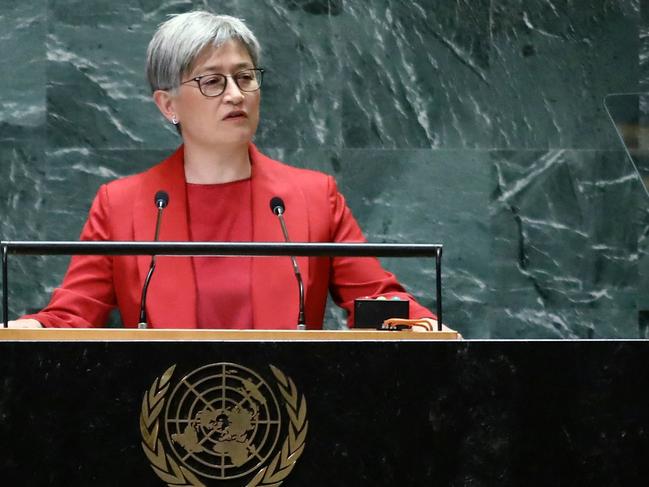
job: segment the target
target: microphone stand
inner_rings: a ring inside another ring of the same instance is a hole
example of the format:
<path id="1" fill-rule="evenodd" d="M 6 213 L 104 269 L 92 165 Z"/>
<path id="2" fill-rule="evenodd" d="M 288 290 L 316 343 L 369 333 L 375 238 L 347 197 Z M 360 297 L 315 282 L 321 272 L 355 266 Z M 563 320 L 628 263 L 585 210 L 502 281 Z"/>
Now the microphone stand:
<path id="1" fill-rule="evenodd" d="M 148 325 L 145 308 L 146 302 L 146 298 L 150 281 L 154 272 L 156 264 L 156 255 L 152 254 L 150 267 L 143 286 L 141 298 L 141 305 L 138 325 L 138 329 L 147 329 Z M 155 230 L 154 241 L 158 241 L 159 234 L 161 223 L 162 212 L 166 206 L 166 201 L 156 198 L 156 205 L 158 210 Z"/>
<path id="2" fill-rule="evenodd" d="M 295 275 L 297 280 L 299 292 L 299 309 L 297 330 L 306 330 L 304 307 L 304 286 L 300 271 L 295 256 L 290 256 Z M 273 209 L 274 213 L 278 216 L 283 234 L 286 242 L 290 244 L 290 240 L 283 215 L 283 208 L 279 206 Z"/>

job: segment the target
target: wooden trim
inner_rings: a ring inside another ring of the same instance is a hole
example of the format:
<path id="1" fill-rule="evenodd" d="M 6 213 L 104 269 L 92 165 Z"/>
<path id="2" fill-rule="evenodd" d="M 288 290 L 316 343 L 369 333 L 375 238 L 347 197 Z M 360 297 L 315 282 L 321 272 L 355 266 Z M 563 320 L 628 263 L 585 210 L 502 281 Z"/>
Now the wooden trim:
<path id="1" fill-rule="evenodd" d="M 155 329 L 149 330 L 125 329 L 81 329 L 71 328 L 21 329 L 1 328 L 0 333 L 0 342 L 5 341 L 424 341 L 457 340 L 459 335 L 455 332 L 437 331 L 430 332 L 355 330 L 324 331 L 320 330 L 297 331 L 291 330 L 218 330 Z"/>

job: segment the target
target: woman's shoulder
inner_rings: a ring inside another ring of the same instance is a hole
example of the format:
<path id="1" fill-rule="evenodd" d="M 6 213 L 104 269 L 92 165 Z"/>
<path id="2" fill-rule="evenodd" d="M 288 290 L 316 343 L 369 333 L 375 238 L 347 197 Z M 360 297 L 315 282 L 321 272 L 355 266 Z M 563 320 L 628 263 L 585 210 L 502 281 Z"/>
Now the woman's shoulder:
<path id="1" fill-rule="evenodd" d="M 142 178 L 146 171 L 141 173 L 125 176 L 111 181 L 106 183 L 105 186 L 109 192 L 126 192 L 133 191 L 137 190 L 139 182 L 141 182 Z"/>
<path id="2" fill-rule="evenodd" d="M 254 161 L 260 165 L 260 170 L 267 174 L 271 174 L 277 176 L 299 180 L 300 183 L 327 184 L 332 178 L 332 176 L 322 171 L 303 167 L 298 167 L 289 163 L 272 158 L 258 151 Z"/>
<path id="3" fill-rule="evenodd" d="M 169 157 L 144 171 L 113 180 L 105 184 L 105 189 L 109 195 L 121 198 L 133 198 L 141 191 L 143 187 L 154 186 L 159 183 L 166 182 L 173 180 L 174 176 L 183 178 L 182 161 L 178 163 L 176 152 Z M 175 175 L 176 169 L 179 164 L 180 170 L 180 175 Z"/>
<path id="4" fill-rule="evenodd" d="M 323 171 L 319 170 L 302 167 L 294 166 L 288 163 L 277 161 L 273 161 L 276 165 L 276 171 L 283 172 L 297 178 L 304 178 L 310 180 L 322 182 L 333 176 L 331 176 Z"/>

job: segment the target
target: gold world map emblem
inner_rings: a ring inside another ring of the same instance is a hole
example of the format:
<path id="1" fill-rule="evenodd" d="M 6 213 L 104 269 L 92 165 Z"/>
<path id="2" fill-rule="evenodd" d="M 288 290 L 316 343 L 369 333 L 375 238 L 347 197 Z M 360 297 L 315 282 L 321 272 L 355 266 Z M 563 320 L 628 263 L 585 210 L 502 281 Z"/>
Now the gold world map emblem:
<path id="1" fill-rule="evenodd" d="M 269 384 L 256 372 L 240 365 L 229 363 L 216 363 L 203 366 L 185 375 L 174 385 L 172 380 L 176 365 L 172 366 L 156 379 L 143 398 L 140 420 L 143 449 L 157 475 L 169 485 L 206 486 L 237 480 L 246 487 L 279 486 L 290 473 L 303 451 L 308 427 L 306 400 L 299 394 L 293 381 L 280 370 L 271 365 L 270 370 L 275 380 Z"/>

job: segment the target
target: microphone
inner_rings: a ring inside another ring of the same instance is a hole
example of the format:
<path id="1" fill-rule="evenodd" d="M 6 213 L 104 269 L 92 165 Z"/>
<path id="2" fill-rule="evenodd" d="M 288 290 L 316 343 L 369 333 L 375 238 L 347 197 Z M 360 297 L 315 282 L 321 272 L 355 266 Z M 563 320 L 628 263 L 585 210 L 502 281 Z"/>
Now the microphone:
<path id="1" fill-rule="evenodd" d="M 141 329 L 146 329 L 148 326 L 145 307 L 148 287 L 154 271 L 156 263 L 156 255 L 152 255 L 150 267 L 143 286 L 141 300 L 138 328 Z M 155 230 L 154 241 L 158 240 L 163 211 L 169 203 L 169 196 L 167 192 L 160 190 L 155 194 L 154 201 L 156 207 L 158 211 Z"/>
<path id="2" fill-rule="evenodd" d="M 291 259 L 294 273 L 298 284 L 299 294 L 299 311 L 297 327 L 298 330 L 305 330 L 306 328 L 304 309 L 304 287 L 300 271 L 295 257 L 291 255 Z M 283 234 L 286 242 L 290 244 L 290 241 L 283 215 L 285 211 L 285 206 L 283 200 L 279 197 L 276 196 L 270 199 L 270 207 L 272 211 L 279 219 Z"/>

